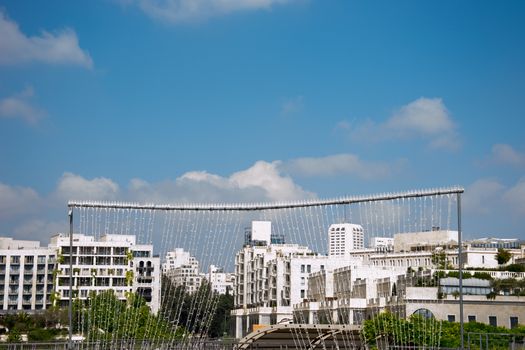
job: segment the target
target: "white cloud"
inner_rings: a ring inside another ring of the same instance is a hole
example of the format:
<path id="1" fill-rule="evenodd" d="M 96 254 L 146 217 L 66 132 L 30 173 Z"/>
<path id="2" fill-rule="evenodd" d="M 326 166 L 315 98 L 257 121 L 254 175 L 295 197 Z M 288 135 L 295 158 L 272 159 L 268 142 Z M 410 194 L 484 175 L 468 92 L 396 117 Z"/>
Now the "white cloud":
<path id="1" fill-rule="evenodd" d="M 79 46 L 78 39 L 75 32 L 70 29 L 66 29 L 53 33 L 44 31 L 38 36 L 27 36 L 21 32 L 17 24 L 0 11 L 0 65 L 12 65 L 29 62 L 41 62 L 53 64 L 70 64 L 79 65 L 84 67 L 91 68 L 93 64 L 92 60 L 88 53 L 82 50 Z"/>
<path id="2" fill-rule="evenodd" d="M 293 182 L 291 178 L 282 174 L 279 170 L 279 162 L 272 162 L 258 161 L 248 169 L 237 172 L 225 177 L 203 171 L 197 171 L 187 172 L 173 181 L 170 180 L 152 184 L 140 179 L 133 179 L 129 185 L 128 199 L 143 202 L 160 202 L 164 203 L 177 202 L 193 202 L 197 201 L 206 202 L 217 202 L 269 201 L 292 200 L 310 198 L 315 194 L 306 191 Z"/>
<path id="3" fill-rule="evenodd" d="M 428 98 L 422 97 L 400 108 L 400 109 L 393 113 L 391 117 L 384 122 L 378 123 L 368 120 L 356 125 L 352 125 L 346 121 L 338 122 L 338 128 L 349 131 L 352 138 L 367 141 L 374 141 L 418 139 L 422 139 L 428 142 L 429 147 L 437 149 L 441 149 L 456 150 L 460 145 L 460 143 L 455 124 L 452 119 L 450 114 L 443 102 L 441 98 Z"/>
<path id="4" fill-rule="evenodd" d="M 295 183 L 290 177 L 282 175 L 279 170 L 279 166 L 281 162 L 277 161 L 270 163 L 263 161 L 258 161 L 253 166 L 246 170 L 235 173 L 230 177 L 230 181 L 237 185 L 243 189 L 254 187 L 263 189 L 268 199 L 274 201 L 303 199 L 309 197 L 313 197 L 313 194 L 305 191 Z"/>
<path id="5" fill-rule="evenodd" d="M 262 10 L 269 10 L 275 5 L 290 3 L 298 0 L 130 0 L 123 3 L 135 2 L 147 15 L 153 18 L 172 23 L 191 22 L 197 20 L 204 20 L 213 17 L 227 15 L 236 12 Z"/>
<path id="6" fill-rule="evenodd" d="M 0 100 L 0 118 L 12 118 L 21 119 L 30 124 L 35 124 L 46 114 L 41 110 L 31 105 L 30 100 L 34 95 L 34 91 L 32 87 L 28 87 L 20 93 Z"/>
<path id="7" fill-rule="evenodd" d="M 35 190 L 25 187 L 12 187 L 2 183 L 0 183 L 0 219 L 7 219 L 26 214 L 30 214 L 36 210 L 40 204 L 40 198 L 38 194 Z"/>
<path id="8" fill-rule="evenodd" d="M 117 200 L 119 193 L 119 186 L 110 179 L 102 177 L 95 178 L 91 180 L 86 179 L 81 176 L 66 172 L 59 180 L 54 196 L 59 200 L 67 201 L 68 200 Z"/>
<path id="9" fill-rule="evenodd" d="M 303 96 L 296 96 L 296 97 L 288 99 L 282 104 L 281 109 L 281 114 L 285 115 L 289 115 L 294 114 L 300 112 L 303 108 L 304 103 L 303 100 Z"/>
<path id="10" fill-rule="evenodd" d="M 501 205 L 501 197 L 506 187 L 496 180 L 492 179 L 479 179 L 465 189 L 465 193 L 463 197 L 463 204 L 464 210 L 468 213 L 481 214 L 483 215 L 491 213 L 493 209 Z"/>
<path id="11" fill-rule="evenodd" d="M 521 178 L 516 184 L 516 185 L 509 189 L 503 194 L 503 198 L 512 213 L 513 212 L 517 216 L 522 218 L 525 214 L 525 178 Z"/>
<path id="12" fill-rule="evenodd" d="M 507 186 L 494 179 L 482 179 L 478 180 L 466 188 L 464 198 L 464 208 L 467 213 L 486 215 L 502 215 L 502 213 L 509 213 L 513 215 L 517 218 L 523 218 L 525 214 L 525 179 L 524 177 L 511 186 Z"/>
<path id="13" fill-rule="evenodd" d="M 407 133 L 409 137 L 413 133 L 421 133 L 427 135 L 441 134 L 450 132 L 454 127 L 447 110 L 441 99 L 437 98 L 420 98 L 402 107 L 386 122 L 385 127 L 396 132 L 403 137 Z"/>
<path id="14" fill-rule="evenodd" d="M 502 164 L 506 164 L 517 167 L 525 167 L 525 154 L 517 151 L 511 146 L 507 144 L 495 144 L 492 148 L 491 156 L 489 158 L 490 163 Z"/>
<path id="15" fill-rule="evenodd" d="M 291 174 L 303 176 L 325 176 L 344 175 L 348 174 L 357 176 L 366 179 L 384 177 L 390 175 L 396 166 L 382 162 L 367 162 L 360 159 L 357 155 L 351 154 L 339 154 L 323 157 L 307 157 L 295 159 L 283 163 L 282 167 Z"/>
<path id="16" fill-rule="evenodd" d="M 64 219 L 60 221 L 49 221 L 41 219 L 32 219 L 23 222 L 18 226 L 14 228 L 13 233 L 16 238 L 21 239 L 39 240 L 42 242 L 48 242 L 50 235 L 57 233 L 69 231 L 68 223 L 65 214 Z"/>

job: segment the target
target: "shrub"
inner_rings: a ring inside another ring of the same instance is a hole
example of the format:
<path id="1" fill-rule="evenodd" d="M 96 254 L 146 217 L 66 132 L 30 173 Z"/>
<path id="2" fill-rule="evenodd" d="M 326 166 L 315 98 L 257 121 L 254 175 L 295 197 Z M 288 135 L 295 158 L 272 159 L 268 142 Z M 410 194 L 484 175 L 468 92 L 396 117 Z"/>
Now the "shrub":
<path id="1" fill-rule="evenodd" d="M 31 341 L 49 341 L 54 340 L 54 339 L 57 334 L 57 330 L 55 329 L 50 329 L 38 328 L 32 330 L 28 332 L 28 340 Z"/>

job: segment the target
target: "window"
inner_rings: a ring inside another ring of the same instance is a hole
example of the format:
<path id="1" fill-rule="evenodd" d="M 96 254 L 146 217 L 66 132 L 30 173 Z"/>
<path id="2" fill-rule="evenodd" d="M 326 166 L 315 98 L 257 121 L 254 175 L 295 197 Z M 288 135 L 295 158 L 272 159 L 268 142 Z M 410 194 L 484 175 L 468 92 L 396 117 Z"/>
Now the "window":
<path id="1" fill-rule="evenodd" d="M 449 315 L 447 316 L 448 322 L 455 322 L 455 315 Z"/>
<path id="2" fill-rule="evenodd" d="M 476 322 L 476 316 L 474 315 L 468 315 L 468 322 Z"/>
<path id="3" fill-rule="evenodd" d="M 311 265 L 307 265 L 307 273 L 311 273 Z"/>
<path id="4" fill-rule="evenodd" d="M 485 258 L 483 254 L 482 256 L 482 264 L 486 263 L 485 262 Z"/>
<path id="5" fill-rule="evenodd" d="M 305 265 L 301 265 L 301 273 L 304 273 L 305 271 Z"/>
<path id="6" fill-rule="evenodd" d="M 497 327 L 497 317 L 495 316 L 489 316 L 489 325 L 492 326 Z"/>
<path id="7" fill-rule="evenodd" d="M 518 317 L 514 316 L 511 316 L 510 319 L 510 328 L 512 329 L 517 327 L 518 325 Z"/>
<path id="8" fill-rule="evenodd" d="M 433 313 L 429 310 L 425 308 L 421 308 L 417 310 L 412 314 L 417 315 L 422 316 L 422 317 L 427 319 L 434 318 L 434 317 Z"/>
<path id="9" fill-rule="evenodd" d="M 300 296 L 303 300 L 305 296 L 305 291 L 306 290 L 302 289 L 300 291 Z"/>
<path id="10" fill-rule="evenodd" d="M 324 269 L 324 265 L 320 265 L 320 270 L 323 271 Z"/>
<path id="11" fill-rule="evenodd" d="M 301 277 L 301 285 L 304 286 L 305 284 L 305 277 Z"/>

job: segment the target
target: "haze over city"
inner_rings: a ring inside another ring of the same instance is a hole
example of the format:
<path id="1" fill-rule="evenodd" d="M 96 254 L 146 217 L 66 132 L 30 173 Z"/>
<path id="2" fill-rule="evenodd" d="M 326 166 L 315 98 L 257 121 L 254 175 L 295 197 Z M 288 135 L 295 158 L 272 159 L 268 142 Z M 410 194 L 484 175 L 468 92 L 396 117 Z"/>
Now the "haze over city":
<path id="1" fill-rule="evenodd" d="M 58 1 L 0 1 L 0 234 L 18 239 L 38 239 L 46 243 L 50 235 L 67 229 L 67 200 L 119 200 L 154 203 L 275 201 L 333 197 L 456 185 L 465 186 L 463 221 L 466 238 L 487 236 L 525 238 L 525 95 L 525 4 L 521 1 L 370 2 L 303 0 L 226 1 L 200 0 L 192 3 L 176 0 L 157 1 L 107 0 L 84 2 Z"/>

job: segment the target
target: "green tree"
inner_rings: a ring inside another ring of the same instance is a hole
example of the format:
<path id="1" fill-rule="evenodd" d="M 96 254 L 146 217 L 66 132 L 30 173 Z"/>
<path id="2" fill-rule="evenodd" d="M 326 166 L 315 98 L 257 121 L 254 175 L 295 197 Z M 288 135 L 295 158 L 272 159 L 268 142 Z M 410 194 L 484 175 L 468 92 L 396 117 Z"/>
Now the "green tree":
<path id="1" fill-rule="evenodd" d="M 452 266 L 446 255 L 445 251 L 441 250 L 432 253 L 431 260 L 432 262 L 437 268 L 442 269 L 448 269 L 452 268 Z"/>
<path id="2" fill-rule="evenodd" d="M 163 275 L 162 284 L 162 294 L 161 307 L 159 315 L 177 328 L 176 333 L 185 336 L 188 332 L 195 333 L 214 338 L 222 336 L 229 331 L 230 316 L 230 312 L 233 307 L 233 298 L 230 294 L 220 295 L 212 290 L 211 285 L 205 280 L 196 292 L 188 293 L 183 286 L 175 286 L 171 280 Z"/>
<path id="3" fill-rule="evenodd" d="M 21 340 L 21 336 L 19 331 L 15 328 L 9 331 L 7 341 L 10 342 L 20 342 Z"/>
<path id="4" fill-rule="evenodd" d="M 495 257 L 499 265 L 503 265 L 507 263 L 511 259 L 512 255 L 509 251 L 502 248 L 498 248 L 498 252 Z"/>
<path id="5" fill-rule="evenodd" d="M 221 337 L 227 334 L 229 330 L 230 318 L 230 312 L 233 308 L 234 304 L 234 300 L 233 296 L 228 293 L 222 294 L 214 297 L 218 298 L 217 306 L 214 312 L 211 324 L 208 331 L 208 335 L 213 338 Z"/>

